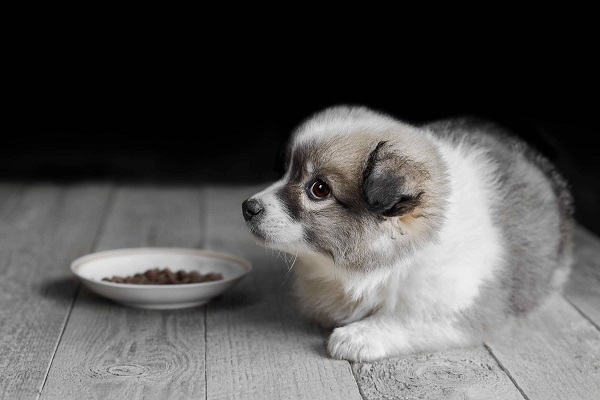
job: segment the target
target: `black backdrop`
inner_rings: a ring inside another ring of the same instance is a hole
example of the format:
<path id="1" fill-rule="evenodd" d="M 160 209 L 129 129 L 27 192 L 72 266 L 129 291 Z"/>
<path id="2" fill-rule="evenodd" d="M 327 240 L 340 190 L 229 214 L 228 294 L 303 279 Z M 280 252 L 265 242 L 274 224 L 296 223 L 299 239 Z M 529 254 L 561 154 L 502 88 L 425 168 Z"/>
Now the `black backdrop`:
<path id="1" fill-rule="evenodd" d="M 151 63 L 120 64 L 118 59 L 100 60 L 85 58 L 74 63 L 48 67 L 49 56 L 19 66 L 17 73 L 10 76 L 11 91 L 5 94 L 4 142 L 0 149 L 0 178 L 12 180 L 37 180 L 68 181 L 87 179 L 138 182 L 189 183 L 253 183 L 269 181 L 278 178 L 277 155 L 293 127 L 315 111 L 336 104 L 363 104 L 414 123 L 459 115 L 472 115 L 491 119 L 507 126 L 541 151 L 556 164 L 572 184 L 576 202 L 578 221 L 600 234 L 600 202 L 597 81 L 595 74 L 582 74 L 578 69 L 545 71 L 536 67 L 509 76 L 501 68 L 493 71 L 432 69 L 379 76 L 374 70 L 349 72 L 340 67 L 323 68 L 308 78 L 301 69 L 286 69 L 281 63 L 269 68 L 256 68 L 246 59 L 207 68 L 183 67 L 186 63 Z"/>

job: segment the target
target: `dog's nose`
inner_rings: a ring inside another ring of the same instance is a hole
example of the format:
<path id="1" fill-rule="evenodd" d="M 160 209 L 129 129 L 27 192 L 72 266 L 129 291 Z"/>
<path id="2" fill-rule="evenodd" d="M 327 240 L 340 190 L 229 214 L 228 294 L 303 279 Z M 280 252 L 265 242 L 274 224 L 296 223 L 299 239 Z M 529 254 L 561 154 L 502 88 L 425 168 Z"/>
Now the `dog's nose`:
<path id="1" fill-rule="evenodd" d="M 242 203 L 242 207 L 243 215 L 245 220 L 248 221 L 263 211 L 263 207 L 261 206 L 260 202 L 254 199 L 247 199 Z"/>

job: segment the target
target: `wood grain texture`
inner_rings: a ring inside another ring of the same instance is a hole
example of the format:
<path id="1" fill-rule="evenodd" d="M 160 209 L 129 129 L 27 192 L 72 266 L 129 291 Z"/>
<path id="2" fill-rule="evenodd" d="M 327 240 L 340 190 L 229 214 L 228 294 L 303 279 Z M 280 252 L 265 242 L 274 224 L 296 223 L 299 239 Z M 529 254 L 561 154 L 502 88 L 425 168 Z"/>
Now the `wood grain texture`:
<path id="1" fill-rule="evenodd" d="M 206 397 L 204 375 L 205 311 L 203 307 L 165 311 L 145 310 L 125 307 L 99 297 L 82 288 L 75 304 L 41 397 L 47 399 L 182 399 Z M 196 247 L 202 243 L 201 193 L 199 189 L 130 187 L 117 190 L 97 251 L 125 247 L 152 246 Z"/>
<path id="2" fill-rule="evenodd" d="M 27 188 L 13 185 L 3 185 L 0 189 L 0 299 L 0 399 L 32 399 L 38 396 L 61 334 L 76 291 L 76 285 L 68 269 L 71 261 L 91 250 L 109 197 L 109 187 L 105 185 L 81 185 L 59 186 L 44 184 Z"/>
<path id="3" fill-rule="evenodd" d="M 207 246 L 211 249 L 230 252 L 250 260 L 254 270 L 234 288 L 220 299 L 209 303 L 207 307 L 207 390 L 209 399 L 362 399 L 348 362 L 330 359 L 325 355 L 324 334 L 319 328 L 303 320 L 292 308 L 285 279 L 288 266 L 282 256 L 258 246 L 251 237 L 241 216 L 241 202 L 250 195 L 257 192 L 259 187 L 239 189 L 215 188 L 207 192 Z M 287 256 L 290 265 L 293 257 Z"/>
<path id="4" fill-rule="evenodd" d="M 593 400 L 600 398 L 600 332 L 585 319 L 570 305 L 562 297 L 557 295 L 550 299 L 541 309 L 525 318 L 516 320 L 487 343 L 493 354 L 512 377 L 530 400 L 564 399 Z"/>
<path id="5" fill-rule="evenodd" d="M 368 399 L 429 399 L 452 400 L 456 399 L 523 400 L 522 395 L 486 349 L 481 347 L 432 353 L 416 354 L 398 358 L 394 358 L 374 363 L 354 363 L 353 367 L 363 398 Z"/>
<path id="6" fill-rule="evenodd" d="M 570 279 L 565 288 L 565 295 L 569 301 L 595 325 L 600 330 L 600 240 L 590 232 L 579 226 L 575 233 L 575 261 Z"/>

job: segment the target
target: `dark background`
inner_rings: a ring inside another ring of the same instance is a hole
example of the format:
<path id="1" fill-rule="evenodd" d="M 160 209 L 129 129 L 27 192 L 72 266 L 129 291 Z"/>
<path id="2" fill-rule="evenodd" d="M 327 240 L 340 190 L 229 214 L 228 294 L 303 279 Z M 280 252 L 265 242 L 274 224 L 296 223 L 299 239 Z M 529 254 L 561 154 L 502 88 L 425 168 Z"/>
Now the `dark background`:
<path id="1" fill-rule="evenodd" d="M 343 55 L 332 63 L 296 54 L 257 63 L 258 54 L 239 52 L 228 58 L 220 58 L 221 52 L 164 51 L 160 53 L 123 45 L 113 51 L 82 51 L 78 47 L 60 51 L 45 43 L 9 61 L 11 72 L 5 76 L 3 132 L 4 143 L 0 148 L 0 180 L 42 180 L 60 181 L 107 180 L 122 182 L 203 183 L 231 184 L 267 182 L 279 178 L 278 153 L 294 127 L 311 114 L 325 107 L 338 104 L 365 105 L 413 123 L 455 116 L 469 115 L 491 119 L 509 128 L 547 156 L 571 183 L 576 203 L 576 218 L 582 224 L 600 235 L 600 183 L 598 109 L 598 80 L 595 67 L 584 60 L 557 63 L 554 52 L 547 58 L 501 57 L 490 51 L 487 57 L 456 65 L 449 57 L 431 60 L 412 59 L 408 66 L 396 60 L 377 60 L 365 67 L 351 68 L 354 60 Z"/>

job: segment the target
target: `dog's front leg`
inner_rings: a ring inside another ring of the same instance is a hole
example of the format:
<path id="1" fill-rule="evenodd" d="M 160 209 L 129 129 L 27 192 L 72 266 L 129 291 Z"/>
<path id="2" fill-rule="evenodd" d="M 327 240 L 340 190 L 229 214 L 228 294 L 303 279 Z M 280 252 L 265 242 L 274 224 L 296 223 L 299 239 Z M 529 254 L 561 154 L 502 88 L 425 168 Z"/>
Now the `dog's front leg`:
<path id="1" fill-rule="evenodd" d="M 443 321 L 429 322 L 409 320 L 405 321 L 393 315 L 377 314 L 356 322 L 335 329 L 328 340 L 328 351 L 331 357 L 353 361 L 359 361 L 370 362 L 382 359 L 426 350 L 428 351 L 441 350 L 470 344 L 471 340 L 467 334 L 455 327 L 452 321 Z"/>

